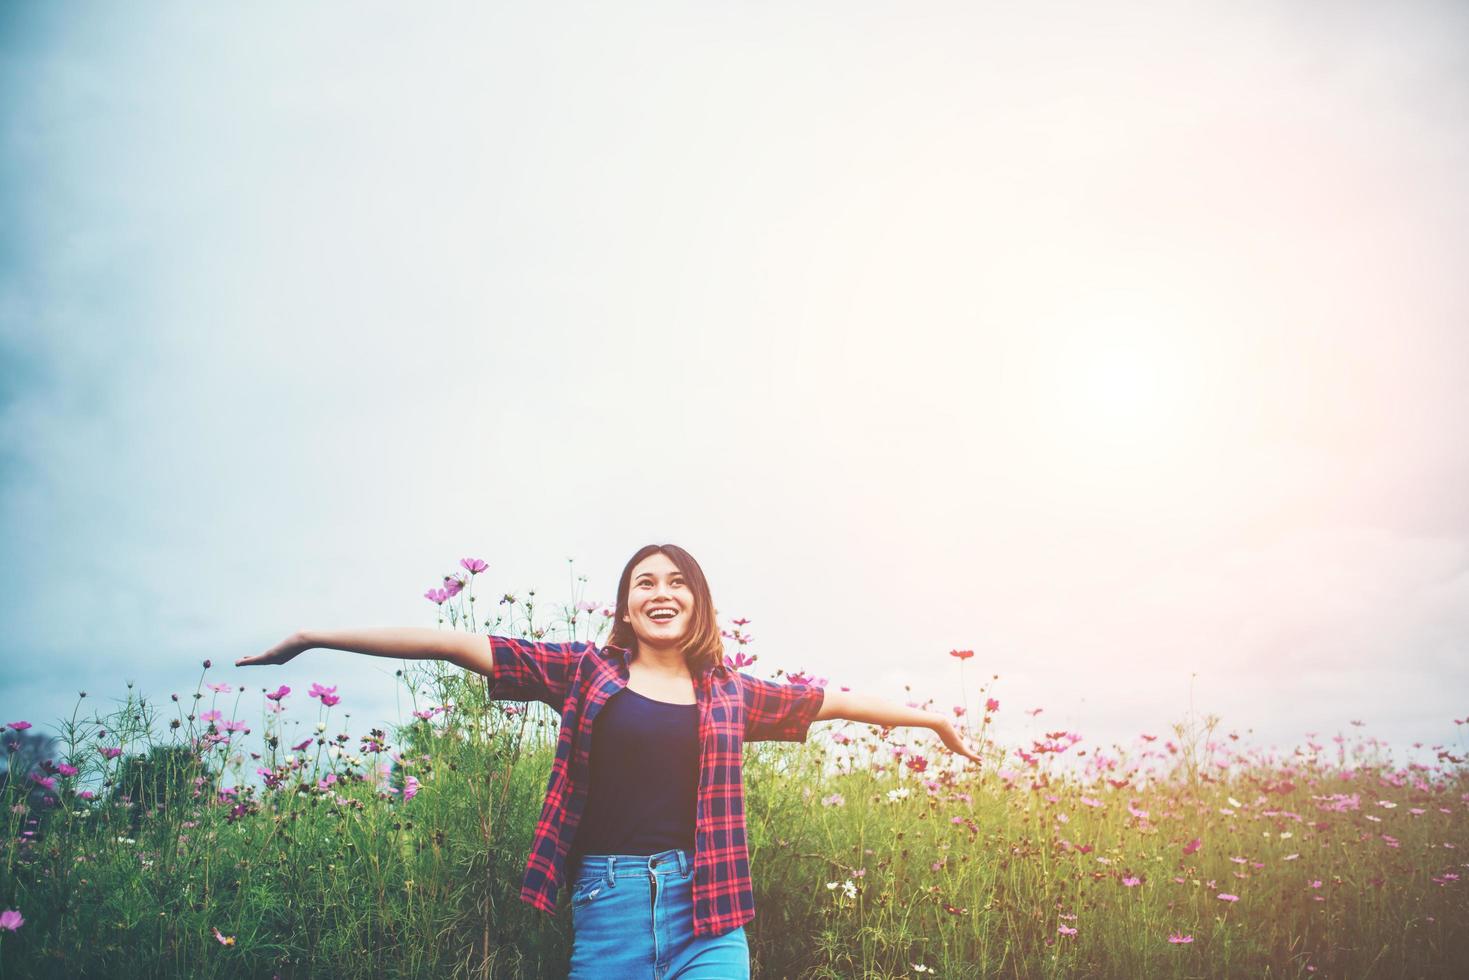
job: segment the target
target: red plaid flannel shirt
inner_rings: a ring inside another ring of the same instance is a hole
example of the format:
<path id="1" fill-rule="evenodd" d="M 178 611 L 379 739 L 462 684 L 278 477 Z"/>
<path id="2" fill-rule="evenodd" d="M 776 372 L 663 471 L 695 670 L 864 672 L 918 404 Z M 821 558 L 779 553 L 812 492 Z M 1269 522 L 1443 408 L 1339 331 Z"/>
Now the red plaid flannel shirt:
<path id="1" fill-rule="evenodd" d="M 699 711 L 700 775 L 696 812 L 694 867 L 694 935 L 712 937 L 743 925 L 754 917 L 754 904 L 747 854 L 742 771 L 742 743 L 763 740 L 803 741 L 824 700 L 824 689 L 810 685 L 771 683 L 721 666 L 697 674 L 694 686 Z M 594 718 L 610 697 L 628 684 L 626 652 L 617 647 L 600 648 L 584 642 L 549 643 L 490 636 L 493 664 L 492 697 L 504 700 L 538 700 L 562 712 L 558 747 L 521 890 L 521 900 L 549 913 L 555 912 L 557 892 L 565 882 L 565 863 L 586 805 L 590 774 L 590 753 Z"/>

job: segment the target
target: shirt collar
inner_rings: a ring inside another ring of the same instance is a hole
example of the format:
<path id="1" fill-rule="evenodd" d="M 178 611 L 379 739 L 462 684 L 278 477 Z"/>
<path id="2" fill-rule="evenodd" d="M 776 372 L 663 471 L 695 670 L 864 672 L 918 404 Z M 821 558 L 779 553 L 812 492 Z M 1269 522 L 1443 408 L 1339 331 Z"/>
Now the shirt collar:
<path id="1" fill-rule="evenodd" d="M 614 661 L 620 664 L 625 673 L 629 663 L 630 652 L 627 648 L 614 644 L 608 644 L 603 649 Z M 698 675 L 698 679 L 702 680 L 712 676 L 721 679 L 727 679 L 729 675 L 729 668 L 723 664 L 719 664 L 703 668 Z"/>

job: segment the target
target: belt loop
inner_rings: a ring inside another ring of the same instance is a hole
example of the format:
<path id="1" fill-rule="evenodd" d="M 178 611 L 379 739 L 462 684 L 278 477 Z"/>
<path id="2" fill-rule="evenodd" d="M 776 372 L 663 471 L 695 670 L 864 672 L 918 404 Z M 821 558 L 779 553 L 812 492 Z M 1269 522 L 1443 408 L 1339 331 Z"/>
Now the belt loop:
<path id="1" fill-rule="evenodd" d="M 616 886 L 616 856 L 608 856 L 607 861 L 606 876 L 609 889 Z"/>
<path id="2" fill-rule="evenodd" d="M 681 877 L 688 877 L 689 873 L 688 861 L 686 853 L 684 849 L 680 848 L 677 851 Z"/>

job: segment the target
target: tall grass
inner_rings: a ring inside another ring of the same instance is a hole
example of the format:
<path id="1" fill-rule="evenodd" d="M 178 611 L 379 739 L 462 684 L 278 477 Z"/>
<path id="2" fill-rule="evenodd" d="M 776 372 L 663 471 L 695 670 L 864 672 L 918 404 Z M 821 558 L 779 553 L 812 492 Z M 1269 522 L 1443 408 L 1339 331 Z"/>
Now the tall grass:
<path id="1" fill-rule="evenodd" d="M 1282 758 L 1214 739 L 1212 719 L 1182 723 L 1172 735 L 1067 763 L 1082 750 L 1072 733 L 1054 733 L 1028 746 L 999 746 L 986 736 L 987 709 L 975 733 L 985 737 L 987 765 L 962 771 L 922 733 L 837 723 L 817 726 L 807 744 L 746 747 L 747 816 L 758 913 L 748 930 L 757 977 L 1446 977 L 1466 975 L 1469 911 L 1463 875 L 1469 785 L 1461 757 L 1441 749 L 1436 765 L 1397 768 L 1380 745 L 1362 738 L 1307 745 Z M 550 918 L 518 902 L 520 880 L 554 751 L 557 717 L 543 706 L 488 701 L 484 679 L 437 663 L 400 671 L 412 721 L 391 731 L 348 732 L 332 721 L 333 694 L 246 695 L 201 676 L 193 697 L 156 703 L 129 690 L 117 710 L 61 722 L 57 755 L 29 772 L 9 769 L 3 788 L 0 912 L 16 910 L 24 923 L 0 933 L 2 976 L 377 977 L 550 977 L 565 974 L 570 936 L 567 912 Z M 443 627 L 594 640 L 603 619 L 592 603 L 537 612 L 534 595 L 503 597 L 494 616 L 476 615 L 472 575 L 437 601 Z"/>

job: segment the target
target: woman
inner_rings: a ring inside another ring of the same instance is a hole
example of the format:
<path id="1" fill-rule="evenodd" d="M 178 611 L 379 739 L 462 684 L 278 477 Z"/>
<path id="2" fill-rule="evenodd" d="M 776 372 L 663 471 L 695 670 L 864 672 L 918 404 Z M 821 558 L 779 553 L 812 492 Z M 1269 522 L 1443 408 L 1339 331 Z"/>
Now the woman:
<path id="1" fill-rule="evenodd" d="M 491 678 L 494 698 L 543 701 L 562 714 L 557 751 L 520 898 L 551 914 L 560 885 L 571 883 L 572 977 L 749 977 L 749 952 L 743 927 L 755 914 L 746 847 L 741 759 L 742 743 L 761 740 L 804 741 L 811 722 L 839 718 L 891 727 L 914 726 L 932 728 L 950 750 L 977 761 L 946 716 L 806 684 L 778 684 L 727 669 L 709 586 L 696 560 L 677 545 L 648 545 L 632 556 L 619 580 L 613 631 L 602 648 L 583 642 L 549 643 L 428 629 L 400 628 L 298 633 L 262 654 L 237 660 L 237 666 L 284 663 L 310 648 L 321 647 L 403 659 L 442 659 Z"/>

